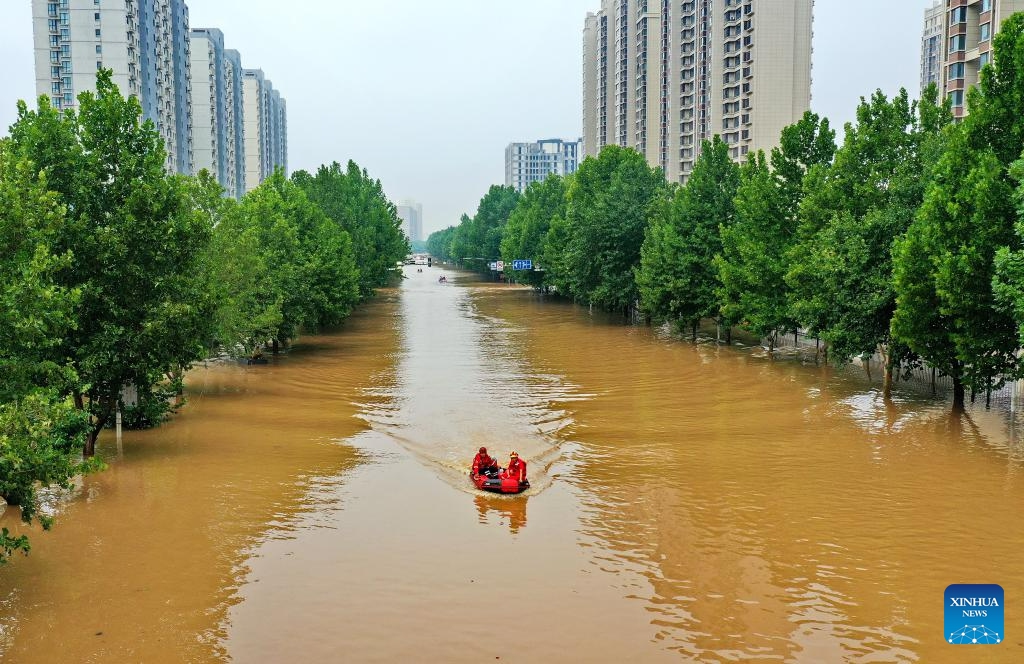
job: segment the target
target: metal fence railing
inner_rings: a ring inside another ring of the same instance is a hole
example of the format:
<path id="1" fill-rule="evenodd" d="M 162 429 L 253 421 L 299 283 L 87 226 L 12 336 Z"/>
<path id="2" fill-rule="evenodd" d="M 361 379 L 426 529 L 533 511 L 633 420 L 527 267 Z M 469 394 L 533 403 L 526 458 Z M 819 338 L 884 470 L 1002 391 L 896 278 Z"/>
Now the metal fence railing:
<path id="1" fill-rule="evenodd" d="M 942 375 L 932 367 L 928 366 L 900 367 L 894 378 L 895 384 L 916 391 L 937 396 L 951 394 L 953 387 L 953 380 L 948 376 Z M 1024 380 L 1008 380 L 1000 387 L 987 394 L 984 392 L 973 394 L 975 401 L 983 404 L 987 402 L 992 406 L 1006 409 L 1014 413 L 1021 408 L 1024 395 Z M 778 350 L 814 355 L 824 350 L 825 343 L 815 336 L 806 334 L 802 329 L 778 337 L 775 345 Z M 864 374 L 873 382 L 881 383 L 884 369 L 881 356 L 877 353 L 868 359 L 868 369 Z M 863 366 L 862 360 L 855 360 L 853 364 Z M 767 348 L 769 340 L 765 339 L 761 343 Z M 970 399 L 972 394 L 966 395 Z"/>

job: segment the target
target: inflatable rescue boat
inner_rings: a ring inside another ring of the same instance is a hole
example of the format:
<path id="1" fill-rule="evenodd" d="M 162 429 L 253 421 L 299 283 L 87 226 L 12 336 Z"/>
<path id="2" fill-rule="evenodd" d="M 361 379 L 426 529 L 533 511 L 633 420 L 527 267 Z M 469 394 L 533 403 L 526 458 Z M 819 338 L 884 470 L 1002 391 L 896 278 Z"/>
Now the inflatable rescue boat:
<path id="1" fill-rule="evenodd" d="M 481 490 L 499 493 L 514 494 L 523 492 L 530 487 L 529 481 L 525 480 L 521 482 L 513 478 L 502 478 L 499 471 L 493 470 L 489 470 L 482 474 L 474 474 L 470 471 L 470 479 L 475 484 L 476 488 Z"/>

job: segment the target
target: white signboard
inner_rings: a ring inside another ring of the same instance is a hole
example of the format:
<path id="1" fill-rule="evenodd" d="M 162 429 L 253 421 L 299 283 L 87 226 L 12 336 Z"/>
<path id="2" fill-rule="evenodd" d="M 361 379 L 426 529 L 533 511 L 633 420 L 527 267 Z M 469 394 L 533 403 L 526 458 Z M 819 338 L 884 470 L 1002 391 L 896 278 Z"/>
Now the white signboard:
<path id="1" fill-rule="evenodd" d="M 504 262 L 502 261 L 497 261 L 495 265 L 496 265 L 495 269 L 498 271 L 503 271 L 504 269 Z"/>

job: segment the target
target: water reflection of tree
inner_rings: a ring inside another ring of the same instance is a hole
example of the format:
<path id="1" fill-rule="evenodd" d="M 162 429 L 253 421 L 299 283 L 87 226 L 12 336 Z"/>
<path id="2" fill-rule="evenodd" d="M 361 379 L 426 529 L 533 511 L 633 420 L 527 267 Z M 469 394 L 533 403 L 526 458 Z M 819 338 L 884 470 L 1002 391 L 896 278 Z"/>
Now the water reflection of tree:
<path id="1" fill-rule="evenodd" d="M 477 508 L 480 523 L 488 523 L 490 512 L 496 512 L 499 519 L 505 519 L 511 532 L 515 534 L 526 525 L 527 516 L 526 511 L 527 499 L 521 497 L 513 498 L 500 498 L 481 495 L 477 495 L 474 499 Z"/>

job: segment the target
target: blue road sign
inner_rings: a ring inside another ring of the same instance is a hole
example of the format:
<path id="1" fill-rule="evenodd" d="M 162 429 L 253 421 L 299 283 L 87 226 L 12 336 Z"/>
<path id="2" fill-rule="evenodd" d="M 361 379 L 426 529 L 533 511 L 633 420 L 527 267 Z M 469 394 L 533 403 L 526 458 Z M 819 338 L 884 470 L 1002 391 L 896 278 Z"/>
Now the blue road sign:
<path id="1" fill-rule="evenodd" d="M 512 264 L 513 264 L 513 270 L 532 270 L 532 260 L 514 260 Z"/>

